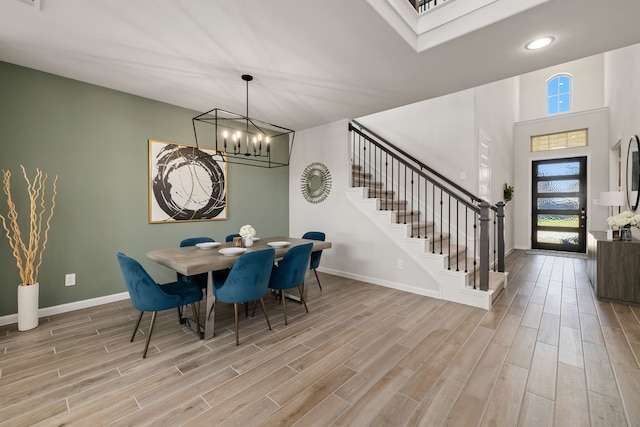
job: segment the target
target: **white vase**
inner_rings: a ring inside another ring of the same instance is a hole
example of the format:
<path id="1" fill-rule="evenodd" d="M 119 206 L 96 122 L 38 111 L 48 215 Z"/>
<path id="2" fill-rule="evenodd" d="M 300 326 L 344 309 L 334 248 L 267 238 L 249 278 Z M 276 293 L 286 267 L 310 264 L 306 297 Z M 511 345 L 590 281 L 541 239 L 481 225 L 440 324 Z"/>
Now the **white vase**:
<path id="1" fill-rule="evenodd" d="M 244 237 L 243 238 L 243 243 L 244 247 L 250 247 L 254 244 L 253 237 L 254 236 L 248 235 Z"/>
<path id="2" fill-rule="evenodd" d="M 18 331 L 25 331 L 36 328 L 38 325 L 39 320 L 38 316 L 39 302 L 39 283 L 27 286 L 18 286 Z"/>

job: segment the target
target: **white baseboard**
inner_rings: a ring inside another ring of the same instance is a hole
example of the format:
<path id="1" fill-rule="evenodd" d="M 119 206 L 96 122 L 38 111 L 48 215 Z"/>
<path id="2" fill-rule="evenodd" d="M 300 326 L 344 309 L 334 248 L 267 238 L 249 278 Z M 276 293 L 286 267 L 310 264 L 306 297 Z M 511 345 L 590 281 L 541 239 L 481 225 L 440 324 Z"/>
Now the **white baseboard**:
<path id="1" fill-rule="evenodd" d="M 85 300 L 63 304 L 56 306 L 48 307 L 39 309 L 38 314 L 39 318 L 45 317 L 77 310 L 96 306 L 108 303 L 130 299 L 128 292 L 123 292 L 121 293 Z M 0 317 L 0 326 L 16 323 L 18 318 L 17 314 L 6 315 Z"/>
<path id="2" fill-rule="evenodd" d="M 324 267 L 321 267 L 316 270 L 329 274 L 360 281 L 377 285 L 399 290 L 415 294 L 431 297 L 437 299 L 441 299 L 440 293 L 437 291 L 430 290 L 414 286 L 407 285 L 389 281 L 383 280 L 377 278 L 336 270 Z"/>

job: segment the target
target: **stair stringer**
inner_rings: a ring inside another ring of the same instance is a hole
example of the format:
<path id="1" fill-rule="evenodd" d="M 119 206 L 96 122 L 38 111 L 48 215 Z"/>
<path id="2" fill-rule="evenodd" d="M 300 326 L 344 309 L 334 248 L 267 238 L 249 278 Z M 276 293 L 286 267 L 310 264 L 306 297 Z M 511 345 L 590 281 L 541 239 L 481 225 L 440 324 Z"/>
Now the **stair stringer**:
<path id="1" fill-rule="evenodd" d="M 392 211 L 385 211 L 379 210 L 380 198 L 368 198 L 368 189 L 364 187 L 351 187 L 346 190 L 346 197 L 354 206 L 427 274 L 438 284 L 438 290 L 425 292 L 416 291 L 416 293 L 489 310 L 492 304 L 493 290 L 484 291 L 468 286 L 470 273 L 448 270 L 449 260 L 447 254 L 433 254 L 427 250 L 430 240 L 426 238 L 410 238 L 410 226 L 406 224 L 397 224 L 392 221 Z"/>

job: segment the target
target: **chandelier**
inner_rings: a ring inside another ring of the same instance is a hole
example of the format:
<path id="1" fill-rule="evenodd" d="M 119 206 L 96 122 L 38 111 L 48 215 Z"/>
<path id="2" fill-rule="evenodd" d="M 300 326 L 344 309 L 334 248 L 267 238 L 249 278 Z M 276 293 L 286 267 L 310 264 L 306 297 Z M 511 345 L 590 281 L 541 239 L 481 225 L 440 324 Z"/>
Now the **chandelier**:
<path id="1" fill-rule="evenodd" d="M 253 80 L 253 76 L 245 74 L 241 77 L 246 83 L 246 114 L 242 115 L 217 108 L 211 110 L 194 117 L 192 121 L 196 145 L 200 150 L 200 140 L 204 145 L 212 144 L 205 149 L 214 150 L 224 162 L 249 166 L 268 168 L 288 166 L 296 131 L 249 117 L 249 99 L 248 92 L 249 82 Z"/>

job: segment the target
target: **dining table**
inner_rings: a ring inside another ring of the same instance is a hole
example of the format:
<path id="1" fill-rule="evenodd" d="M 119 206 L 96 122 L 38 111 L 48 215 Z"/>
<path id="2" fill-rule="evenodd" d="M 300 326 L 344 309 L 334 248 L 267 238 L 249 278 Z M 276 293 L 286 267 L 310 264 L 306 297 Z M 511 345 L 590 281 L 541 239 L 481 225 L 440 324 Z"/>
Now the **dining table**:
<path id="1" fill-rule="evenodd" d="M 196 246 L 178 247 L 151 250 L 146 253 L 146 258 L 186 276 L 208 273 L 206 296 L 206 309 L 204 313 L 204 339 L 211 339 L 214 335 L 214 326 L 215 316 L 209 315 L 216 299 L 213 290 L 213 276 L 215 272 L 232 268 L 236 261 L 242 254 L 228 255 L 220 253 L 221 249 L 233 247 L 233 242 L 221 242 L 219 246 L 206 249 L 202 249 Z M 282 259 L 288 250 L 296 246 L 313 242 L 313 252 L 332 248 L 332 242 L 297 238 L 285 236 L 274 236 L 254 239 L 253 246 L 247 247 L 244 253 L 266 249 L 275 246 L 275 261 Z"/>

